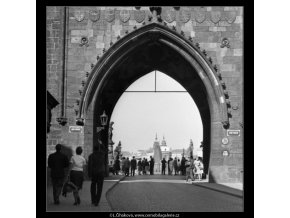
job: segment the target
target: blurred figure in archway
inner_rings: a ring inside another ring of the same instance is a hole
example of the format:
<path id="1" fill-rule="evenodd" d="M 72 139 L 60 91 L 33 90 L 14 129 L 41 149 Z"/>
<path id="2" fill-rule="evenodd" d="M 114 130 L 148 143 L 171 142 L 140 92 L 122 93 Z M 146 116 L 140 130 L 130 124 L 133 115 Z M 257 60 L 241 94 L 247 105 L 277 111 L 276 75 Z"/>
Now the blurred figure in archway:
<path id="1" fill-rule="evenodd" d="M 138 175 L 141 175 L 142 169 L 142 163 L 141 158 L 138 162 Z"/>
<path id="2" fill-rule="evenodd" d="M 162 161 L 161 160 L 162 166 L 162 175 L 165 175 L 166 163 L 166 161 L 164 157 Z"/>

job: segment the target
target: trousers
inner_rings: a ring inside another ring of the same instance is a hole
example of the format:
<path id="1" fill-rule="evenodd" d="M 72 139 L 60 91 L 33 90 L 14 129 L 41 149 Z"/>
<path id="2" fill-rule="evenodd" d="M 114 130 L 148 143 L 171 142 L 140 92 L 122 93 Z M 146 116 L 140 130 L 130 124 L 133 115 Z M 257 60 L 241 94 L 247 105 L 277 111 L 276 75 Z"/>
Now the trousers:
<path id="1" fill-rule="evenodd" d="M 91 192 L 91 200 L 93 204 L 98 204 L 100 200 L 102 192 L 104 177 L 104 173 L 97 173 L 96 175 L 92 176 L 90 192 Z"/>
<path id="2" fill-rule="evenodd" d="M 59 196 L 60 196 L 63 184 L 63 180 L 65 179 L 62 178 L 52 178 L 53 194 L 54 201 L 55 203 L 59 201 Z"/>

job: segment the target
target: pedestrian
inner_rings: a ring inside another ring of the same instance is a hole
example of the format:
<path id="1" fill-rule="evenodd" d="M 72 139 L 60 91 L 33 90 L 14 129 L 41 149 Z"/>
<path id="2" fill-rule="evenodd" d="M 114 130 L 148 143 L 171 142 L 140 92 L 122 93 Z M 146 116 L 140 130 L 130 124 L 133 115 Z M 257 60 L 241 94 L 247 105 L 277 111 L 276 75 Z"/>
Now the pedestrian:
<path id="1" fill-rule="evenodd" d="M 130 165 L 130 161 L 128 156 L 125 160 L 124 165 L 125 172 L 125 176 L 129 176 Z"/>
<path id="2" fill-rule="evenodd" d="M 202 179 L 203 167 L 203 163 L 201 162 L 201 158 L 199 157 L 198 156 L 194 162 L 196 172 L 195 173 L 198 177 L 199 181 L 203 180 Z"/>
<path id="3" fill-rule="evenodd" d="M 149 163 L 146 157 L 145 162 L 145 171 L 146 173 L 145 174 L 149 173 Z"/>
<path id="4" fill-rule="evenodd" d="M 61 154 L 62 145 L 60 144 L 58 144 L 55 146 L 56 152 L 49 155 L 48 160 L 48 166 L 51 170 L 50 175 L 52 181 L 53 191 L 54 204 L 59 204 L 59 196 L 60 196 L 64 180 L 65 173 L 64 170 L 66 168 L 69 166 L 69 161 L 67 157 L 67 156 L 62 153 Z"/>
<path id="5" fill-rule="evenodd" d="M 176 156 L 173 162 L 174 174 L 175 175 L 177 175 L 178 171 L 177 157 Z"/>
<path id="6" fill-rule="evenodd" d="M 93 205 L 98 206 L 101 197 L 103 185 L 105 170 L 105 153 L 103 147 L 98 147 L 94 146 L 93 151 L 93 153 L 89 156 L 88 161 L 88 175 L 91 179 L 91 185 L 90 189 L 91 197 L 91 202 Z M 97 189 L 96 191 L 96 187 L 97 185 Z"/>
<path id="7" fill-rule="evenodd" d="M 150 162 L 149 160 L 150 164 L 149 162 L 150 168 L 150 175 L 153 175 L 154 173 L 154 159 L 151 155 L 150 158 Z"/>
<path id="8" fill-rule="evenodd" d="M 138 175 L 141 175 L 142 169 L 142 165 L 141 158 L 138 162 Z"/>
<path id="9" fill-rule="evenodd" d="M 191 180 L 192 181 L 196 180 L 194 179 L 194 175 L 193 172 L 195 167 L 194 163 L 193 158 L 191 155 L 189 161 L 187 161 L 185 166 L 186 168 L 186 177 L 185 179 L 187 183 L 190 176 Z"/>
<path id="10" fill-rule="evenodd" d="M 78 188 L 74 190 L 73 189 L 74 201 L 75 199 L 74 205 L 79 205 L 81 201 L 80 202 L 79 190 L 83 189 L 82 188 L 84 177 L 84 166 L 86 165 L 86 161 L 84 157 L 82 156 L 81 155 L 83 150 L 82 149 L 79 145 L 76 149 L 76 155 L 74 155 L 72 156 L 70 161 L 71 165 L 70 169 L 70 181 Z"/>
<path id="11" fill-rule="evenodd" d="M 137 165 L 136 160 L 134 155 L 131 161 L 131 176 L 134 176 L 135 175 L 136 165 Z"/>
<path id="12" fill-rule="evenodd" d="M 118 154 L 114 163 L 114 171 L 116 175 L 119 175 L 120 167 L 120 162 Z"/>
<path id="13" fill-rule="evenodd" d="M 143 175 L 146 175 L 146 169 L 145 166 L 146 168 L 145 163 L 145 156 L 142 161 L 142 167 Z"/>
<path id="14" fill-rule="evenodd" d="M 178 170 L 178 174 L 180 174 L 181 170 L 180 168 L 181 166 L 180 158 L 179 160 L 178 158 L 177 162 Z"/>
<path id="15" fill-rule="evenodd" d="M 173 169 L 173 159 L 170 157 L 168 161 L 168 175 L 172 175 Z"/>
<path id="16" fill-rule="evenodd" d="M 183 155 L 181 162 L 181 174 L 184 175 L 185 175 L 185 164 L 186 160 L 184 156 Z"/>
<path id="17" fill-rule="evenodd" d="M 125 159 L 126 161 L 125 157 L 122 157 L 121 163 L 121 167 L 122 175 L 125 175 Z"/>
<path id="18" fill-rule="evenodd" d="M 162 161 L 161 160 L 162 166 L 162 175 L 165 175 L 166 163 L 166 161 L 164 157 Z"/>

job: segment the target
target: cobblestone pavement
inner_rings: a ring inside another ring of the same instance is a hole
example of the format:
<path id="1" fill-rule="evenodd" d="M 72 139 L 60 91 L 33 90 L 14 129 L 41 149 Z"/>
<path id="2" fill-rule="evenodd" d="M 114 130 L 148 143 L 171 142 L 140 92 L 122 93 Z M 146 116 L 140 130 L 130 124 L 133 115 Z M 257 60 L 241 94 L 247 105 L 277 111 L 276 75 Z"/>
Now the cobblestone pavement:
<path id="1" fill-rule="evenodd" d="M 234 196 L 226 193 L 225 187 L 222 193 L 213 189 L 215 188 L 219 188 L 215 183 L 214 188 L 209 190 L 211 184 L 208 184 L 204 187 L 185 183 L 184 176 L 179 176 L 157 175 L 152 176 L 148 175 L 141 175 L 133 177 L 127 177 L 108 192 L 107 197 L 109 203 L 114 211 L 151 212 L 229 212 L 243 212 L 243 201 L 242 197 Z"/>

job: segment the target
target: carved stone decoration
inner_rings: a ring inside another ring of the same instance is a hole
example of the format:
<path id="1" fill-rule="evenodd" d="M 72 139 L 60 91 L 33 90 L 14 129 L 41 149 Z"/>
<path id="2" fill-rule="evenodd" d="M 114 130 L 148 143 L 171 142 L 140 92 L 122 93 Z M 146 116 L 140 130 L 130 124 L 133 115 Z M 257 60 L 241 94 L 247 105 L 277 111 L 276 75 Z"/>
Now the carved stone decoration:
<path id="1" fill-rule="evenodd" d="M 210 18 L 212 22 L 216 24 L 217 23 L 221 20 L 221 12 L 219 11 L 211 11 L 211 15 Z"/>
<path id="2" fill-rule="evenodd" d="M 219 47 L 224 48 L 225 47 L 230 48 L 229 40 L 227 38 L 223 38 L 221 44 L 221 46 Z"/>
<path id="3" fill-rule="evenodd" d="M 108 132 L 108 140 L 109 138 L 108 143 L 113 145 L 115 143 L 112 141 L 113 133 L 113 126 L 114 122 L 110 122 Z"/>
<path id="4" fill-rule="evenodd" d="M 179 19 L 181 22 L 186 23 L 190 20 L 191 16 L 191 11 L 188 9 L 182 9 L 180 12 Z"/>
<path id="5" fill-rule="evenodd" d="M 236 19 L 236 12 L 235 11 L 231 11 L 227 13 L 225 19 L 229 24 L 233 23 Z"/>
<path id="6" fill-rule="evenodd" d="M 76 125 L 78 125 L 83 126 L 84 124 L 84 119 L 82 118 L 77 118 L 76 121 Z"/>
<path id="7" fill-rule="evenodd" d="M 67 118 L 63 117 L 59 117 L 58 119 L 57 117 L 57 121 L 60 125 L 65 126 L 67 122 Z"/>
<path id="8" fill-rule="evenodd" d="M 227 108 L 228 107 L 232 106 L 231 105 L 231 103 L 229 99 L 226 99 Z"/>
<path id="9" fill-rule="evenodd" d="M 174 21 L 175 21 L 176 17 L 176 12 L 174 10 L 168 9 L 167 10 L 163 10 L 162 13 L 162 17 L 166 22 L 170 23 Z"/>
<path id="10" fill-rule="evenodd" d="M 206 19 L 206 15 L 205 11 L 197 11 L 194 13 L 195 21 L 199 23 L 203 23 Z"/>
<path id="11" fill-rule="evenodd" d="M 243 129 L 244 127 L 244 123 L 240 121 L 239 124 Z"/>
<path id="12" fill-rule="evenodd" d="M 229 127 L 229 121 L 222 121 L 222 124 L 225 129 L 228 129 Z"/>
<path id="13" fill-rule="evenodd" d="M 125 23 L 130 19 L 130 11 L 128 10 L 121 10 L 120 13 L 120 20 Z"/>
<path id="14" fill-rule="evenodd" d="M 145 11 L 143 10 L 138 10 L 134 11 L 134 19 L 139 23 L 143 22 L 145 18 Z"/>
<path id="15" fill-rule="evenodd" d="M 239 108 L 239 107 L 238 103 L 234 103 L 232 106 L 233 111 L 234 110 L 238 110 Z"/>
<path id="16" fill-rule="evenodd" d="M 99 20 L 100 18 L 100 10 L 90 10 L 89 13 L 89 19 L 93 22 L 95 22 Z"/>
<path id="17" fill-rule="evenodd" d="M 105 20 L 108 22 L 112 22 L 115 18 L 115 9 L 108 9 L 106 10 L 105 11 Z"/>
<path id="18" fill-rule="evenodd" d="M 80 46 L 84 46 L 84 45 L 88 47 L 89 46 L 88 42 L 88 38 L 84 36 L 82 38 L 81 37 Z"/>
<path id="19" fill-rule="evenodd" d="M 152 6 L 154 7 L 149 7 L 150 12 L 151 11 L 153 22 L 158 22 L 156 21 L 161 22 L 162 22 L 161 13 L 162 15 L 162 7 L 158 7 Z M 148 20 L 151 21 L 151 20 L 152 19 Z"/>
<path id="20" fill-rule="evenodd" d="M 74 17 L 76 21 L 80 22 L 84 20 L 85 16 L 85 12 L 80 10 L 76 10 L 74 13 Z"/>
<path id="21" fill-rule="evenodd" d="M 222 140 L 222 144 L 226 145 L 226 143 L 227 145 L 229 141 L 228 138 L 224 137 Z"/>

